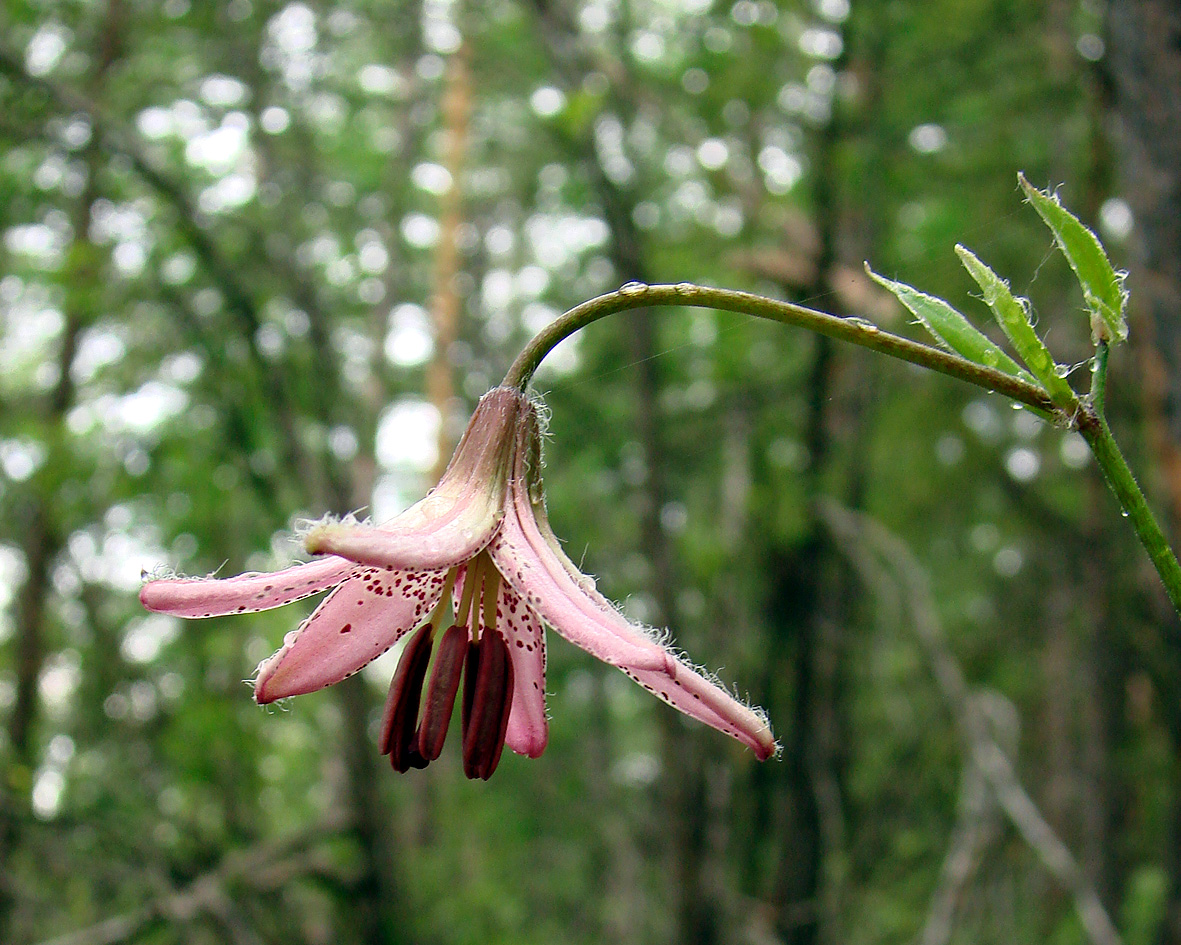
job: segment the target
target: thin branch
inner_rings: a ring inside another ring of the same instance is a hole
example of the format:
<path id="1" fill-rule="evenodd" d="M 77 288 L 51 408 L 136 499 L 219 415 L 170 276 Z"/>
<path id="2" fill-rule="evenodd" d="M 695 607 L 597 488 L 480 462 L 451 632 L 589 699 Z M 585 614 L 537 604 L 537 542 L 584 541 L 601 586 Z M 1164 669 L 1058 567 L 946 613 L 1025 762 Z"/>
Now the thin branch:
<path id="1" fill-rule="evenodd" d="M 268 892 L 282 888 L 298 877 L 323 872 L 331 867 L 324 855 L 317 855 L 316 846 L 341 834 L 349 825 L 345 815 L 336 813 L 309 829 L 267 844 L 228 853 L 217 868 L 196 878 L 182 890 L 164 895 L 130 912 L 109 918 L 89 927 L 43 941 L 38 945 L 116 945 L 129 940 L 155 921 L 190 922 L 202 914 L 224 920 L 234 899 L 229 890 L 231 884 L 242 884 L 254 892 Z"/>
<path id="2" fill-rule="evenodd" d="M 953 932 L 956 909 L 970 881 L 977 869 L 984 850 L 992 843 L 996 836 L 996 805 L 988 790 L 988 785 L 983 773 L 972 759 L 965 760 L 959 807 L 959 818 L 953 832 L 940 872 L 939 882 L 932 894 L 927 918 L 919 938 L 919 945 L 947 945 Z"/>
<path id="3" fill-rule="evenodd" d="M 1065 843 L 1058 837 L 1020 781 L 1010 759 L 994 739 L 953 653 L 947 645 L 924 571 L 903 542 L 874 520 L 838 507 L 835 503 L 823 502 L 818 513 L 858 569 L 870 574 L 886 565 L 899 583 L 916 636 L 926 653 L 945 701 L 955 718 L 967 755 L 985 776 L 1001 809 L 1047 870 L 1071 893 L 1080 922 L 1093 945 L 1120 945 L 1121 938 L 1099 896 Z"/>

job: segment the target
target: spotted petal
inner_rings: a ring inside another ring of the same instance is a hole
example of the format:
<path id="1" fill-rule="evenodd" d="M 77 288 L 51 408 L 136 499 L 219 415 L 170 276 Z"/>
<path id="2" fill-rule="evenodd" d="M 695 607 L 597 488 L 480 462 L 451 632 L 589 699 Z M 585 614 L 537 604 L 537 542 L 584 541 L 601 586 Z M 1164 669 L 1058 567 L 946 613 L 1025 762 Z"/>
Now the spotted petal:
<path id="1" fill-rule="evenodd" d="M 419 626 L 441 598 L 445 583 L 445 571 L 404 572 L 362 568 L 330 594 L 304 623 L 285 640 L 284 647 L 260 666 L 255 686 L 255 700 L 261 704 L 317 690 L 346 678 L 389 649 L 403 635 Z"/>
<path id="2" fill-rule="evenodd" d="M 514 692 L 506 736 L 506 745 L 516 753 L 534 758 L 542 754 L 548 742 L 545 687 L 546 649 L 544 630 L 536 615 L 525 605 L 516 591 L 502 580 L 498 589 L 497 610 L 497 625 L 507 640 L 514 669 Z"/>
<path id="3" fill-rule="evenodd" d="M 541 538 L 531 515 L 523 516 L 510 502 L 501 530 L 488 548 L 489 554 L 505 580 L 535 613 L 560 635 L 602 661 L 617 667 L 638 667 L 648 670 L 663 669 L 673 661 L 673 656 L 654 640 L 631 626 L 613 607 L 604 608 L 589 597 L 549 550 Z"/>
<path id="4" fill-rule="evenodd" d="M 180 617 L 197 618 L 256 612 L 274 608 L 314 595 L 340 583 L 358 566 L 352 561 L 333 556 L 270 573 L 247 573 L 230 578 L 168 578 L 149 582 L 140 590 L 140 600 L 147 609 Z"/>
<path id="5" fill-rule="evenodd" d="M 763 712 L 748 707 L 692 666 L 678 659 L 668 672 L 623 669 L 626 674 L 660 699 L 685 714 L 731 736 L 751 748 L 759 760 L 767 760 L 779 749 Z"/>
<path id="6" fill-rule="evenodd" d="M 504 577 L 558 634 L 620 669 L 676 709 L 738 739 L 752 749 L 762 761 L 775 753 L 777 746 L 765 716 L 742 703 L 659 644 L 642 629 L 631 624 L 594 587 L 593 580 L 582 574 L 563 552 L 548 523 L 539 482 L 540 442 L 535 415 L 529 414 L 519 428 L 519 439 L 505 522 L 488 550 Z M 639 661 L 628 657 L 639 651 L 644 655 Z M 661 659 L 653 659 L 653 651 L 659 652 Z"/>
<path id="7" fill-rule="evenodd" d="M 535 613 L 523 603 L 519 594 L 503 578 L 498 581 L 496 619 L 498 628 L 506 639 L 514 669 L 514 689 L 505 743 L 515 753 L 533 758 L 540 757 L 548 743 L 548 722 L 546 708 L 546 645 L 544 628 Z M 460 610 L 467 568 L 460 566 L 454 583 L 453 607 L 457 614 Z"/>

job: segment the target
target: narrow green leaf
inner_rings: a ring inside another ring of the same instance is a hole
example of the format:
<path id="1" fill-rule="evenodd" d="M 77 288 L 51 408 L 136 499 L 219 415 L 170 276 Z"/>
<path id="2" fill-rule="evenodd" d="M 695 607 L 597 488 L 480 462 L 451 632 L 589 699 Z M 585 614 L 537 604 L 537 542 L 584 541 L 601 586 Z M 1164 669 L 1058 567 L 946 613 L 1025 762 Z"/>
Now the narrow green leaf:
<path id="1" fill-rule="evenodd" d="M 1019 182 L 1027 198 L 1053 233 L 1058 245 L 1076 274 L 1082 288 L 1085 301 L 1092 314 L 1092 333 L 1095 341 L 1125 341 L 1128 331 L 1124 315 L 1128 294 L 1124 286 L 1124 277 L 1113 268 L 1097 236 L 1062 205 L 1056 194 L 1041 191 L 1033 186 L 1019 173 Z"/>
<path id="2" fill-rule="evenodd" d="M 1005 352 L 971 324 L 964 316 L 942 299 L 924 293 L 906 284 L 890 280 L 874 272 L 867 263 L 865 267 L 868 275 L 876 282 L 892 293 L 921 323 L 940 345 L 972 362 L 1030 380 L 1031 376 L 1026 372 Z"/>
<path id="3" fill-rule="evenodd" d="M 1076 395 L 1060 374 L 1050 353 L 1033 329 L 1029 314 L 1027 300 L 1013 296 L 1007 283 L 962 245 L 957 244 L 955 249 L 966 269 L 981 288 L 984 298 L 1019 355 L 1056 405 L 1071 410 L 1077 402 Z"/>

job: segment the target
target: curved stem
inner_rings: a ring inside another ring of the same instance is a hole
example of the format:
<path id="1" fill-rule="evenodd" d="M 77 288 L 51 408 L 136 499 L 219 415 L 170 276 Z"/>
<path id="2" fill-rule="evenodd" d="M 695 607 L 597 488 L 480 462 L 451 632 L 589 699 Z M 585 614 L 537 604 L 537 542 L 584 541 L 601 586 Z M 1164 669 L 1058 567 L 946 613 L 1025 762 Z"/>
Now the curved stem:
<path id="1" fill-rule="evenodd" d="M 873 350 L 954 377 L 1026 405 L 1079 432 L 1087 442 L 1122 509 L 1152 561 L 1176 611 L 1181 615 L 1181 565 L 1164 535 L 1106 423 L 1104 412 L 1108 345 L 1099 345 L 1091 396 L 1085 401 L 1076 401 L 1070 413 L 1055 406 L 1042 388 L 1009 374 L 965 360 L 959 356 L 885 332 L 861 319 L 842 318 L 790 303 L 736 291 L 690 285 L 648 285 L 634 283 L 570 309 L 536 335 L 515 359 L 502 384 L 524 391 L 542 360 L 557 344 L 580 329 L 608 315 L 640 307 L 661 306 L 702 307 L 735 312 L 799 327 Z"/>
<path id="2" fill-rule="evenodd" d="M 511 365 L 502 384 L 524 391 L 542 360 L 560 342 L 582 328 L 606 316 L 631 309 L 653 306 L 679 306 L 702 307 L 744 314 L 802 328 L 857 345 L 951 376 L 1004 396 L 1059 419 L 1065 418 L 1041 388 L 1004 372 L 968 361 L 956 355 L 888 333 L 865 321 L 839 317 L 787 302 L 770 299 L 743 292 L 684 284 L 656 285 L 632 284 L 584 303 L 566 312 L 536 335 Z"/>

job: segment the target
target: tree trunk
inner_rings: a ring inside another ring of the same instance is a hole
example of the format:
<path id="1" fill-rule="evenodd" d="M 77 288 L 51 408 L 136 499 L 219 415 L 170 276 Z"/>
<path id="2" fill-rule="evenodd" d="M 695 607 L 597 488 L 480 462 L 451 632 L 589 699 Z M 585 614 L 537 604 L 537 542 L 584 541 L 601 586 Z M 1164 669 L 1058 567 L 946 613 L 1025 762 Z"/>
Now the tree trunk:
<path id="1" fill-rule="evenodd" d="M 86 296 L 66 290 L 65 325 L 57 360 L 58 381 L 44 403 L 45 428 L 49 432 L 44 470 L 31 479 L 24 511 L 25 532 L 22 543 L 28 574 L 19 594 L 16 616 L 16 693 L 7 733 L 12 755 L 9 770 L 0 773 L 0 863 L 6 866 L 0 870 L 0 940 L 10 941 L 20 937 L 14 932 L 16 917 L 12 873 L 8 867 L 23 841 L 22 825 L 29 816 L 33 776 L 37 763 L 34 740 L 39 679 L 49 650 L 46 638 L 46 611 L 52 586 L 51 566 L 63 540 L 56 520 L 54 501 L 44 475 L 57 475 L 65 442 L 64 417 L 75 401 L 75 387 L 71 372 L 80 332 L 92 314 Z M 88 236 L 93 206 L 98 198 L 99 155 L 97 141 L 92 141 L 85 152 L 86 184 L 70 215 L 76 247 L 84 251 L 72 253 L 77 270 L 67 285 L 93 286 L 98 278 L 93 270 L 96 250 Z M 95 39 L 95 65 L 89 81 L 92 96 L 99 98 L 107 72 L 120 55 L 124 10 L 121 0 L 110 0 Z"/>
<path id="2" fill-rule="evenodd" d="M 1143 352 L 1157 370 L 1146 372 L 1153 380 L 1160 414 L 1156 442 L 1169 498 L 1173 534 L 1181 532 L 1181 93 L 1181 6 L 1174 0 L 1112 0 L 1108 8 L 1110 62 L 1119 143 L 1123 159 L 1123 191 L 1133 211 L 1136 227 L 1133 240 L 1132 277 L 1140 323 L 1153 336 L 1152 350 Z M 1166 845 L 1169 892 L 1160 942 L 1181 944 L 1181 809 L 1181 779 L 1174 776 L 1172 834 Z"/>
<path id="3" fill-rule="evenodd" d="M 1181 93 L 1181 7 L 1173 0 L 1114 0 L 1109 4 L 1108 21 L 1111 49 L 1110 62 L 1118 127 L 1118 141 L 1123 157 L 1123 190 L 1133 211 L 1135 223 L 1132 264 L 1135 306 L 1142 312 L 1155 339 L 1155 350 L 1163 373 L 1161 394 L 1166 443 L 1162 444 L 1174 527 L 1181 521 Z"/>

